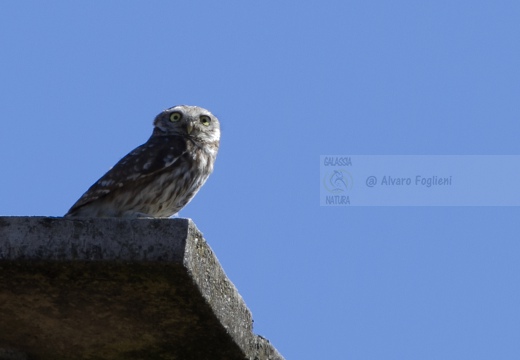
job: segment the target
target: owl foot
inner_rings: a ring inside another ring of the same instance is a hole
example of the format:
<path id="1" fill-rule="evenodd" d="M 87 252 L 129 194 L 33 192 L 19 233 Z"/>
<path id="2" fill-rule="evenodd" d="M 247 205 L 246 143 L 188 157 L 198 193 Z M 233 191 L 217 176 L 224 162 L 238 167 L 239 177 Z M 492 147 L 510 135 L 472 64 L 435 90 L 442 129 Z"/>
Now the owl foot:
<path id="1" fill-rule="evenodd" d="M 128 211 L 124 213 L 123 213 L 121 217 L 126 218 L 130 218 L 134 219 L 137 218 L 152 219 L 157 218 L 149 214 L 138 212 Z"/>

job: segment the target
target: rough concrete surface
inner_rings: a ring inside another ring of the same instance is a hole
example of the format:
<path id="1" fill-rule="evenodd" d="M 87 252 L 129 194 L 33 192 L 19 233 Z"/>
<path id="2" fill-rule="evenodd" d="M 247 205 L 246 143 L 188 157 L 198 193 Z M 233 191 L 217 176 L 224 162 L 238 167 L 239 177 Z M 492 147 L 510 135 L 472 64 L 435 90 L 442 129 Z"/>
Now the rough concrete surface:
<path id="1" fill-rule="evenodd" d="M 197 228 L 190 219 L 73 219 L 38 217 L 0 217 L 0 360 L 123 359 L 127 360 L 138 359 L 225 359 L 284 360 L 268 340 L 253 334 L 251 314 L 235 287 L 226 276 L 217 259 Z"/>

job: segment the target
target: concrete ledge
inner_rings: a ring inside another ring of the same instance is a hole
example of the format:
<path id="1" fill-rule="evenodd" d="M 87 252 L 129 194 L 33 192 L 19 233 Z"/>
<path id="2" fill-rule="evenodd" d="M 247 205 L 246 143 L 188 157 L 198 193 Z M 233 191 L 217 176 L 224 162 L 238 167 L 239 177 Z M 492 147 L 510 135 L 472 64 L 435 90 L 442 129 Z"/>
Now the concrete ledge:
<path id="1" fill-rule="evenodd" d="M 63 359 L 227 359 L 284 360 L 268 341 L 252 333 L 252 317 L 243 300 L 226 275 L 200 232 L 190 219 L 74 219 L 35 217 L 0 217 L 0 359 L 58 360 Z"/>

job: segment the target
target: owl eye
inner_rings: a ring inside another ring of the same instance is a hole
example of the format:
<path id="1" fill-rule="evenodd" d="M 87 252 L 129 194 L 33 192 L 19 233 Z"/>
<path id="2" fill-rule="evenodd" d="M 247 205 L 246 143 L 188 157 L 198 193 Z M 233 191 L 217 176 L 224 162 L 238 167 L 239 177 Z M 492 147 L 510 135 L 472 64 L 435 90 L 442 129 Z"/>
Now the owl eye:
<path id="1" fill-rule="evenodd" d="M 200 115 L 200 120 L 203 125 L 208 126 L 209 126 L 210 122 L 211 122 L 211 118 L 210 117 L 206 115 L 202 115 L 201 117 Z"/>
<path id="2" fill-rule="evenodd" d="M 181 120 L 182 118 L 182 114 L 178 112 L 173 112 L 170 116 L 170 121 L 173 122 L 177 122 Z"/>

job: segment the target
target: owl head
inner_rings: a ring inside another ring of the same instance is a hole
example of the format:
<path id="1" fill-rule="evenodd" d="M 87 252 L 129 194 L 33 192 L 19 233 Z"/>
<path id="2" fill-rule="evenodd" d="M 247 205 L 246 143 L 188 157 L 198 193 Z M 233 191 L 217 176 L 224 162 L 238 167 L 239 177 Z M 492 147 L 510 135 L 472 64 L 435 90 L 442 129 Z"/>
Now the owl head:
<path id="1" fill-rule="evenodd" d="M 218 119 L 209 111 L 201 107 L 184 105 L 178 105 L 165 110 L 155 117 L 154 124 L 154 135 L 177 135 L 193 139 L 193 140 L 206 143 L 213 142 L 218 142 L 220 138 L 220 125 Z"/>

